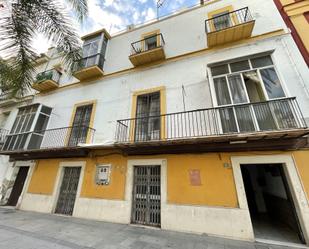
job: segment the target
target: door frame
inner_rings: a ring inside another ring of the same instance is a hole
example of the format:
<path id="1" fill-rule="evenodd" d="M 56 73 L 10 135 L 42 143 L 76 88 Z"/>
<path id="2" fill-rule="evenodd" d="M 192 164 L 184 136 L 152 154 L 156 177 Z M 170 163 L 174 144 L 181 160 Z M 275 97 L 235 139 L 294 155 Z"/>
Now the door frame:
<path id="1" fill-rule="evenodd" d="M 133 198 L 134 176 L 134 166 L 151 166 L 155 165 L 160 166 L 160 180 L 161 188 L 160 186 L 161 196 L 161 218 L 160 223 L 161 221 L 161 227 L 164 227 L 164 222 L 162 212 L 166 207 L 167 203 L 167 160 L 165 159 L 138 159 L 136 160 L 128 160 L 127 169 L 126 183 L 125 192 L 125 200 L 128 204 L 129 205 L 127 217 L 128 217 L 128 224 L 137 225 L 131 223 L 132 206 Z M 143 225 L 139 225 L 137 226 L 141 226 Z"/>
<path id="2" fill-rule="evenodd" d="M 15 207 L 17 209 L 19 209 L 22 203 L 24 197 L 28 189 L 33 173 L 36 163 L 33 161 L 18 161 L 14 163 L 12 167 L 13 167 L 12 175 L 11 175 L 10 179 L 12 179 L 12 177 L 14 174 L 18 174 L 19 168 L 22 167 L 29 167 L 29 168 L 26 179 L 24 184 L 23 189 L 21 193 L 17 203 Z M 16 180 L 15 178 L 14 182 Z M 10 194 L 11 196 L 11 193 Z"/>
<path id="3" fill-rule="evenodd" d="M 75 208 L 79 197 L 80 199 L 81 187 L 82 189 L 82 184 L 84 177 L 84 173 L 86 166 L 86 161 L 72 161 L 70 162 L 60 162 L 59 165 L 53 192 L 53 197 L 52 214 L 57 214 L 55 212 L 59 196 L 64 173 L 64 168 L 71 167 L 80 167 L 81 169 L 76 195 L 72 216 L 74 216 Z"/>
<path id="4" fill-rule="evenodd" d="M 283 169 L 292 197 L 293 202 L 295 207 L 298 220 L 305 240 L 308 245 L 309 241 L 309 222 L 305 220 L 309 220 L 309 203 L 306 196 L 296 164 L 293 159 L 292 155 L 281 155 L 277 155 L 245 156 L 237 156 L 231 157 L 233 172 L 237 195 L 238 198 L 239 208 L 246 211 L 246 219 L 250 221 L 252 233 L 252 237 L 254 238 L 253 227 L 250 214 L 243 180 L 241 170 L 241 164 L 282 164 Z"/>

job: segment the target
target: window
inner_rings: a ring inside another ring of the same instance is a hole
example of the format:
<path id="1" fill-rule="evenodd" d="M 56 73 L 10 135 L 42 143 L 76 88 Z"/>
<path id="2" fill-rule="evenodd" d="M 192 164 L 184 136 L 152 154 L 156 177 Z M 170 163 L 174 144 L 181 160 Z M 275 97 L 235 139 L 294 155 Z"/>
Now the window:
<path id="1" fill-rule="evenodd" d="M 32 149 L 39 148 L 41 144 L 44 134 L 46 128 L 49 120 L 52 108 L 38 104 L 32 105 L 20 108 L 9 135 L 8 135 L 2 150 L 15 150 Z"/>
<path id="2" fill-rule="evenodd" d="M 268 99 L 272 99 L 286 97 L 270 56 L 264 56 L 230 63 L 212 67 L 211 70 L 213 77 L 217 100 L 218 105 L 236 104 L 243 103 L 264 101 Z"/>
<path id="3" fill-rule="evenodd" d="M 275 110 L 280 107 L 274 105 L 271 110 L 268 104 L 250 105 L 244 105 L 250 103 L 262 102 L 268 100 L 286 97 L 276 71 L 273 64 L 271 57 L 267 55 L 215 66 L 211 68 L 217 105 L 225 107 L 219 109 L 219 114 L 221 121 L 222 131 L 225 133 L 241 131 L 248 132 L 256 130 L 255 119 L 259 128 L 264 130 L 275 129 L 276 123 L 280 125 L 280 120 L 275 121 L 273 117 L 281 113 Z M 282 102 L 281 105 L 290 113 L 288 103 Z"/>
<path id="4" fill-rule="evenodd" d="M 71 131 L 68 146 L 75 146 L 79 143 L 86 143 L 88 133 L 90 126 L 89 128 L 93 108 L 93 104 L 88 104 L 90 105 L 86 105 L 78 106 L 76 109 L 71 129 Z"/>
<path id="5" fill-rule="evenodd" d="M 108 40 L 102 33 L 101 35 L 94 37 L 88 39 L 84 41 L 83 48 L 83 67 L 89 67 L 94 65 L 98 65 L 101 68 L 103 68 L 104 58 L 106 50 Z"/>
<path id="6" fill-rule="evenodd" d="M 139 141 L 158 140 L 160 139 L 160 119 L 161 121 L 160 114 L 161 114 L 160 109 L 160 92 L 155 92 L 153 93 L 141 95 L 137 97 L 136 116 L 135 137 L 135 141 Z"/>
<path id="7" fill-rule="evenodd" d="M 217 31 L 222 30 L 228 28 L 232 26 L 232 21 L 230 15 L 229 16 L 229 11 L 225 11 L 218 14 L 213 15 L 213 24 L 216 32 Z"/>

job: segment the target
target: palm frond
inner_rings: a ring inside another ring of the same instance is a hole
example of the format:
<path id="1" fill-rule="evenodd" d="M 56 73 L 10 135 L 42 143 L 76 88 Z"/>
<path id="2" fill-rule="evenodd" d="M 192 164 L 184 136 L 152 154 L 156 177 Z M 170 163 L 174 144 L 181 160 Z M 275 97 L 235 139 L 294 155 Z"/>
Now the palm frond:
<path id="1" fill-rule="evenodd" d="M 83 22 L 85 18 L 88 14 L 88 9 L 87 0 L 67 0 L 67 1 L 70 5 L 74 11 L 75 13 L 75 14 L 80 22 Z"/>
<path id="2" fill-rule="evenodd" d="M 2 60 L 0 69 L 1 79 L 1 86 L 6 88 L 9 87 L 14 94 L 22 94 L 32 85 L 32 76 L 35 70 L 34 65 L 34 61 L 36 54 L 30 45 L 33 34 L 33 22 L 29 18 L 29 14 L 28 9 L 21 5 L 13 4 L 12 7 L 12 12 L 11 16 L 7 16 L 0 19 L 1 24 L 0 33 L 0 40 L 4 40 L 4 43 L 0 50 L 4 54 L 10 57 L 10 59 L 5 61 Z"/>
<path id="3" fill-rule="evenodd" d="M 63 61 L 65 66 L 70 69 L 73 67 L 74 61 L 80 59 L 80 52 L 81 42 L 79 38 L 78 34 L 76 30 L 72 25 L 71 19 L 62 7 L 58 5 L 55 1 L 39 0 L 33 0 L 33 6 L 36 11 L 36 16 L 35 18 L 38 32 L 44 34 L 49 40 L 50 38 L 60 51 L 64 52 Z"/>
<path id="4" fill-rule="evenodd" d="M 11 12 L 0 16 L 0 54 L 10 58 L 9 60 L 0 60 L 0 86 L 9 87 L 14 93 L 23 94 L 31 86 L 35 72 L 35 64 L 36 54 L 32 45 L 32 41 L 36 33 L 40 33 L 53 42 L 53 45 L 63 52 L 64 66 L 69 69 L 72 69 L 75 61 L 81 59 L 80 48 L 80 42 L 78 34 L 76 30 L 72 25 L 72 19 L 58 0 L 19 0 L 12 4 L 12 8 Z M 87 0 L 67 0 L 80 21 L 84 19 L 88 12 L 87 4 Z"/>

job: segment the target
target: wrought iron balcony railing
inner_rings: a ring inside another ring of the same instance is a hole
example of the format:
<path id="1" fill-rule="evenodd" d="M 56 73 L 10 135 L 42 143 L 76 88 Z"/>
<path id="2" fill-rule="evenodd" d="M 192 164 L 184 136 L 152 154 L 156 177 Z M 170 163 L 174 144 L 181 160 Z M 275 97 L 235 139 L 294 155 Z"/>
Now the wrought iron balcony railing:
<path id="1" fill-rule="evenodd" d="M 219 136 L 232 134 L 251 133 L 270 131 L 292 130 L 307 127 L 304 119 L 295 97 L 287 98 L 254 103 L 241 104 L 182 112 L 173 113 L 156 116 L 143 116 L 131 119 L 118 120 L 115 139 L 118 143 L 141 142 L 155 140 L 166 140 L 183 139 L 197 137 Z"/>
<path id="2" fill-rule="evenodd" d="M 19 134 L 9 134 L 5 137 L 5 141 L 1 151 L 24 151 L 38 149 L 48 149 L 70 147 L 75 147 L 82 143 L 91 143 L 94 137 L 95 129 L 85 126 L 70 126 L 72 127 L 67 127 L 51 129 L 40 131 L 26 132 Z"/>
<path id="3" fill-rule="evenodd" d="M 206 33 L 216 32 L 236 26 L 252 21 L 253 21 L 253 18 L 250 12 L 248 7 L 247 7 L 240 9 L 227 13 L 216 16 L 205 21 L 205 25 Z"/>
<path id="4" fill-rule="evenodd" d="M 38 84 L 45 81 L 50 80 L 54 81 L 54 82 L 58 83 L 61 75 L 61 73 L 55 69 L 50 69 L 52 70 L 49 70 L 42 72 L 38 74 L 37 74 L 35 83 Z"/>
<path id="5" fill-rule="evenodd" d="M 5 137 L 8 135 L 9 131 L 5 129 L 0 128 L 0 146 L 2 146 L 5 140 Z"/>
<path id="6" fill-rule="evenodd" d="M 104 64 L 104 60 L 105 60 L 103 55 L 99 53 L 95 54 L 90 56 L 84 57 L 81 59 L 75 62 L 73 69 L 73 72 L 76 72 L 81 70 L 85 68 L 88 68 L 93 66 L 97 66 L 101 69 L 103 69 Z"/>
<path id="7" fill-rule="evenodd" d="M 139 54 L 143 52 L 149 51 L 157 48 L 164 47 L 165 43 L 164 39 L 162 34 L 160 33 L 161 34 L 156 34 L 152 36 L 150 36 L 144 39 L 131 43 L 132 50 L 131 51 L 131 55 L 135 55 Z"/>

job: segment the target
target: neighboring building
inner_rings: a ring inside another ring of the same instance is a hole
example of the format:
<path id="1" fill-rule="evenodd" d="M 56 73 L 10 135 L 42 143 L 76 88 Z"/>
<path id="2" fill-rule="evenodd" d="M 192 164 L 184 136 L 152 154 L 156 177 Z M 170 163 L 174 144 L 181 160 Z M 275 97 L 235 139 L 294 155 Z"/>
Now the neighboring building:
<path id="1" fill-rule="evenodd" d="M 9 156 L 13 164 L 14 177 L 8 179 L 15 182 L 13 189 L 6 193 L 8 203 L 24 210 L 61 214 L 120 223 L 131 223 L 159 227 L 163 229 L 206 234 L 246 240 L 267 239 L 309 244 L 309 162 L 308 143 L 309 100 L 308 87 L 309 71 L 293 39 L 272 0 L 223 0 L 212 1 L 148 24 L 132 27 L 127 31 L 110 35 L 103 29 L 83 37 L 84 43 L 83 50 L 84 58 L 70 77 L 60 64 L 61 56 L 54 48 L 47 52 L 48 61 L 42 65 L 33 87 L 37 91 L 30 105 L 24 105 L 9 115 L 10 133 L 6 138 L 0 154 Z"/>
<path id="2" fill-rule="evenodd" d="M 274 0 L 275 3 L 282 17 L 286 24 L 289 28 L 294 39 L 308 66 L 309 66 L 309 31 L 308 33 L 309 27 L 309 0 Z"/>

